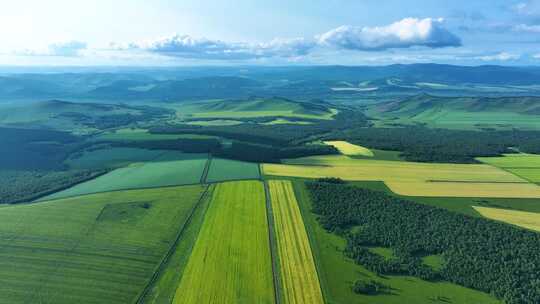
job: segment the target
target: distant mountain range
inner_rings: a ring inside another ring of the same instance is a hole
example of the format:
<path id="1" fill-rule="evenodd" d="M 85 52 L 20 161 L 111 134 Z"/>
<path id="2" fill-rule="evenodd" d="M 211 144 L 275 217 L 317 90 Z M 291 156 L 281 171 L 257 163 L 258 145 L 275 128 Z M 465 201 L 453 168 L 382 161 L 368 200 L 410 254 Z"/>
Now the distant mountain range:
<path id="1" fill-rule="evenodd" d="M 111 101 L 149 100 L 158 101 L 181 101 L 187 99 L 240 98 L 252 96 L 279 96 L 299 98 L 342 96 L 383 96 L 387 94 L 406 94 L 415 95 L 421 92 L 446 95 L 540 95 L 540 67 L 521 67 L 483 66 L 471 67 L 433 64 L 414 64 L 412 65 L 394 65 L 373 67 L 363 66 L 353 67 L 337 66 L 273 67 L 233 67 L 159 68 L 153 69 L 121 68 L 49 69 L 32 70 L 0 69 L 0 100 L 41 100 L 54 98 Z"/>

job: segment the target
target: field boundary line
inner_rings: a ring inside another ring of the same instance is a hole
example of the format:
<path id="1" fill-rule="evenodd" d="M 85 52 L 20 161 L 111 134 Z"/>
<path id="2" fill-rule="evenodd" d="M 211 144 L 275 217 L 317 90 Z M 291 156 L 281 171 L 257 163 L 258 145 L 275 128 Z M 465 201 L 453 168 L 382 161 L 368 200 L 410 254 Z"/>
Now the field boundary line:
<path id="1" fill-rule="evenodd" d="M 175 238 L 173 242 L 166 253 L 163 257 L 160 263 L 156 268 L 152 276 L 142 291 L 137 297 L 135 303 L 140 304 L 144 303 L 146 296 L 151 292 L 152 288 L 159 278 L 177 247 L 177 246 L 181 239 L 184 232 L 191 222 L 193 216 L 202 203 L 207 197 L 211 187 L 210 185 L 206 185 L 205 189 L 202 193 L 195 205 L 191 210 L 187 218 L 182 225 L 177 233 Z"/>
<path id="2" fill-rule="evenodd" d="M 293 191 L 304 223 L 315 266 L 324 303 L 329 303 L 330 301 L 328 282 L 326 276 L 322 276 L 322 268 L 319 242 L 313 229 L 312 225 L 318 225 L 317 220 L 311 218 L 305 213 L 311 212 L 309 209 L 311 204 L 310 200 L 311 200 L 310 196 L 304 182 L 299 180 L 293 180 L 292 183 Z M 306 195 L 298 195 L 301 191 Z"/>
<path id="3" fill-rule="evenodd" d="M 212 154 L 210 153 L 208 153 L 208 157 L 200 179 L 200 183 L 202 184 L 206 184 L 207 179 L 212 162 Z"/>
<path id="4" fill-rule="evenodd" d="M 269 188 L 267 181 L 263 181 L 264 188 L 265 194 L 266 212 L 268 225 L 270 253 L 274 285 L 275 304 L 281 304 L 281 283 L 278 271 L 279 267 L 276 237 L 275 234 L 274 221 Z"/>

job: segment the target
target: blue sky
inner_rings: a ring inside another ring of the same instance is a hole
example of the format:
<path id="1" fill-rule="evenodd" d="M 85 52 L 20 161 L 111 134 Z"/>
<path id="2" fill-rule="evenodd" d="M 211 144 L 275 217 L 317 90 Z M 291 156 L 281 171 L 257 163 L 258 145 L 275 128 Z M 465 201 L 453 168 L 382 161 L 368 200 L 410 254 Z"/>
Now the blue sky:
<path id="1" fill-rule="evenodd" d="M 270 65 L 340 64 L 351 65 L 379 65 L 383 64 L 429 62 L 470 65 L 491 64 L 516 65 L 540 65 L 540 0 L 513 0 L 467 1 L 419 0 L 413 1 L 383 0 L 316 0 L 274 1 L 240 0 L 235 1 L 155 0 L 95 0 L 91 1 L 71 0 L 18 0 L 3 4 L 0 13 L 0 65 Z"/>

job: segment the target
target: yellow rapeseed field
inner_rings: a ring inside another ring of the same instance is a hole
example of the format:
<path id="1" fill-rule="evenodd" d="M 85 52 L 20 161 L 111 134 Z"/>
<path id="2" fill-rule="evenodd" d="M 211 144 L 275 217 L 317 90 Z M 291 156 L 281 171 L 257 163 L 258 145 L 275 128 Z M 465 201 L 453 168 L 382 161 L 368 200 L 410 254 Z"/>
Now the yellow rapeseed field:
<path id="1" fill-rule="evenodd" d="M 304 303 L 317 304 L 323 304 L 324 302 L 314 261 L 309 241 L 300 210 L 290 181 L 270 180 L 268 183 L 270 192 L 271 202 L 275 223 L 275 228 L 280 266 L 281 277 L 283 292 L 283 303 L 290 304 L 300 304 Z"/>
<path id="2" fill-rule="evenodd" d="M 525 228 L 537 231 L 540 231 L 540 214 L 531 212 L 509 210 L 494 208 L 482 207 L 474 206 L 473 208 L 480 213 L 484 217 L 504 222 Z"/>
<path id="3" fill-rule="evenodd" d="M 364 159 L 353 159 L 346 156 L 320 156 L 286 160 L 284 164 L 263 164 L 264 174 L 268 175 L 313 178 L 336 177 L 351 181 L 384 181 L 391 190 L 399 194 L 411 196 L 469 197 L 497 197 L 520 198 L 540 198 L 540 187 L 504 170 L 489 165 L 479 164 L 448 164 L 426 163 Z"/>
<path id="4" fill-rule="evenodd" d="M 333 146 L 339 150 L 341 154 L 353 156 L 355 155 L 373 157 L 374 155 L 372 151 L 367 148 L 360 146 L 352 144 L 346 141 L 325 141 L 324 144 Z"/>

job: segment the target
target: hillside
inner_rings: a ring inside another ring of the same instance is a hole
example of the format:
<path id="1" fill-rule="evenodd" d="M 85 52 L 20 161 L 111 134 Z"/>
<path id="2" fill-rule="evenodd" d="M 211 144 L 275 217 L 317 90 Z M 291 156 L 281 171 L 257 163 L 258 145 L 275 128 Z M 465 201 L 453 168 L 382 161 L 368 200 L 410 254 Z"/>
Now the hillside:
<path id="1" fill-rule="evenodd" d="M 406 123 L 418 123 L 430 126 L 457 128 L 513 128 L 540 129 L 540 97 L 439 97 L 426 94 L 420 94 L 412 97 L 370 106 L 367 111 L 370 116 L 381 119 L 385 123 L 401 124 Z"/>

